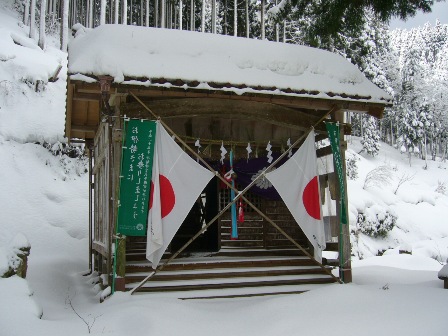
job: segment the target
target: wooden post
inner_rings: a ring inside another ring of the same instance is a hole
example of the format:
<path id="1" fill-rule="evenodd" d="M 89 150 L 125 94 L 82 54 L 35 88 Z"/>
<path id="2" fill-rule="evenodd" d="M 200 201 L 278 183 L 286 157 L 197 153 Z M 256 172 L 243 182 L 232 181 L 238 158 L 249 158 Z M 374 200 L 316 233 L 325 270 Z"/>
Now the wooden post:
<path id="1" fill-rule="evenodd" d="M 119 179 L 122 153 L 122 137 L 123 121 L 120 117 L 120 111 L 119 107 L 122 101 L 126 97 L 113 94 L 113 100 L 114 104 L 113 109 L 114 117 L 112 117 L 109 146 L 111 151 L 110 158 L 110 170 L 111 184 L 110 188 L 111 206 L 111 240 L 115 239 L 115 245 L 116 243 L 114 254 L 113 281 L 113 291 L 125 291 L 126 259 L 126 237 L 121 235 L 117 235 L 116 231 L 116 227 L 118 211 L 118 206 L 120 179 Z"/>
<path id="2" fill-rule="evenodd" d="M 347 144 L 344 139 L 344 131 L 341 127 L 340 134 L 340 140 L 341 148 L 340 148 L 344 177 L 345 195 L 339 195 L 338 204 L 343 196 L 345 200 L 345 204 L 347 217 L 347 224 L 342 224 L 341 235 L 339 244 L 342 244 L 342 259 L 339 264 L 343 266 L 340 270 L 340 278 L 343 279 L 344 283 L 348 283 L 352 282 L 351 256 L 351 252 L 350 233 L 348 221 L 349 221 L 348 204 L 347 190 L 346 175 L 345 152 L 347 148 Z M 344 110 L 339 110 L 335 112 L 334 117 L 335 121 L 342 123 L 344 122 Z M 339 208 L 341 207 L 337 207 L 338 211 L 340 211 Z"/>
<path id="3" fill-rule="evenodd" d="M 93 251 L 92 247 L 93 235 L 93 218 L 92 214 L 93 208 L 93 202 L 92 191 L 94 187 L 94 184 L 92 180 L 93 176 L 93 144 L 90 140 L 86 145 L 88 149 L 89 163 L 89 180 L 88 184 L 89 200 L 89 214 L 88 218 L 89 222 L 89 232 L 88 236 L 89 242 L 88 254 L 89 258 L 89 274 L 93 273 L 92 253 Z"/>
<path id="4" fill-rule="evenodd" d="M 125 291 L 125 278 L 126 270 L 125 272 L 126 262 L 126 238 L 123 235 L 115 240 L 117 245 L 116 250 L 116 256 L 115 254 L 116 262 L 116 268 L 115 287 L 115 291 Z"/>

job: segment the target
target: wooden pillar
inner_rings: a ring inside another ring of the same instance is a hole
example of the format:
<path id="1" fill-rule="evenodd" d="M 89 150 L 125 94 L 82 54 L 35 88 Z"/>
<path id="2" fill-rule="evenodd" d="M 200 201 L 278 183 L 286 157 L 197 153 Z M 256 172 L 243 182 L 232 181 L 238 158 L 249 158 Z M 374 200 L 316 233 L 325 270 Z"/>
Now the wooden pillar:
<path id="1" fill-rule="evenodd" d="M 343 266 L 340 269 L 340 278 L 346 283 L 352 282 L 351 254 L 351 247 L 350 236 L 349 223 L 345 224 L 342 224 L 342 233 L 339 239 L 339 244 L 342 244 L 342 259 L 339 264 Z M 347 222 L 349 221 L 348 204 L 347 190 L 346 175 L 345 152 L 347 148 L 347 144 L 344 138 L 344 131 L 342 127 L 340 129 L 340 149 L 343 169 L 344 183 L 344 190 L 345 194 L 343 195 L 339 195 L 338 200 L 338 205 L 342 196 L 343 196 L 345 200 L 345 205 L 347 217 Z M 344 110 L 337 110 L 334 115 L 334 120 L 337 122 L 344 123 Z M 338 206 L 338 218 L 340 218 L 340 207 Z"/>
<path id="2" fill-rule="evenodd" d="M 90 141 L 86 141 L 86 145 L 88 153 L 89 159 L 89 180 L 88 184 L 89 202 L 89 209 L 88 207 L 89 214 L 88 218 L 89 224 L 89 232 L 88 236 L 89 242 L 88 252 L 89 260 L 89 272 L 90 274 L 94 271 L 93 266 L 93 249 L 92 245 L 93 239 L 93 200 L 92 193 L 94 189 L 93 174 L 93 140 L 88 140 Z"/>
<path id="3" fill-rule="evenodd" d="M 112 212 L 111 216 L 112 220 L 112 231 L 115 235 L 116 230 L 115 226 L 117 221 L 118 209 L 120 174 L 122 151 L 122 139 L 124 123 L 120 113 L 120 106 L 126 99 L 126 95 L 118 94 L 112 91 L 111 95 L 113 103 L 112 108 L 114 112 L 114 116 L 112 124 L 111 135 L 111 141 L 110 146 L 112 151 L 110 156 L 111 160 L 110 166 L 111 168 L 111 184 L 112 206 Z M 126 236 L 121 236 L 115 240 L 116 246 L 115 256 L 116 260 L 116 267 L 115 271 L 116 275 L 115 280 L 115 291 L 125 291 L 126 259 Z"/>
<path id="4" fill-rule="evenodd" d="M 123 236 L 116 240 L 117 247 L 116 250 L 116 268 L 115 287 L 115 291 L 125 291 L 125 279 L 126 271 L 125 273 L 126 261 L 126 238 Z"/>

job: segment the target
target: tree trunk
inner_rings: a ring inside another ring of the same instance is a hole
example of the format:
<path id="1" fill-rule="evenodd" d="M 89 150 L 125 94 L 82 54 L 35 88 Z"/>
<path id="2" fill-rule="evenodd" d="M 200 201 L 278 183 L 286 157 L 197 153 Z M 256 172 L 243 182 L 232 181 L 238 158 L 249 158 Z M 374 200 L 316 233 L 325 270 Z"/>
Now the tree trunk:
<path id="1" fill-rule="evenodd" d="M 190 9 L 190 30 L 193 31 L 195 30 L 195 5 L 194 0 L 191 0 Z"/>
<path id="2" fill-rule="evenodd" d="M 36 4 L 36 0 L 31 0 L 30 13 L 30 20 L 29 24 L 30 28 L 29 32 L 29 36 L 31 39 L 35 39 L 35 20 Z"/>
<path id="3" fill-rule="evenodd" d="M 29 25 L 29 20 L 30 4 L 30 0 L 25 0 L 24 4 L 24 8 L 23 21 L 24 25 L 27 26 Z"/>
<path id="4" fill-rule="evenodd" d="M 144 26 L 145 25 L 144 8 L 144 4 L 143 0 L 140 0 L 140 26 Z"/>
<path id="5" fill-rule="evenodd" d="M 362 139 L 364 131 L 363 124 L 363 114 L 358 115 L 360 116 L 360 136 Z"/>
<path id="6" fill-rule="evenodd" d="M 76 22 L 77 24 L 77 3 L 75 0 L 73 3 L 72 1 L 71 14 L 69 16 L 69 27 L 72 27 Z"/>
<path id="7" fill-rule="evenodd" d="M 162 28 L 166 28 L 166 22 L 165 18 L 166 14 L 166 0 L 161 0 L 160 17 L 160 27 Z"/>
<path id="8" fill-rule="evenodd" d="M 100 7 L 100 25 L 104 25 L 106 22 L 106 0 L 101 0 Z"/>
<path id="9" fill-rule="evenodd" d="M 149 0 L 146 0 L 146 4 L 145 19 L 145 26 L 148 27 L 149 27 Z"/>
<path id="10" fill-rule="evenodd" d="M 238 36 L 238 11 L 237 13 L 238 7 L 238 0 L 234 0 L 234 36 Z"/>
<path id="11" fill-rule="evenodd" d="M 45 30 L 46 24 L 45 20 L 46 14 L 47 0 L 41 0 L 40 22 L 39 33 L 39 37 L 38 46 L 43 50 L 45 49 L 45 45 L 46 39 Z"/>
<path id="12" fill-rule="evenodd" d="M 286 43 L 286 21 L 287 20 L 283 21 L 283 43 Z"/>
<path id="13" fill-rule="evenodd" d="M 228 9 L 228 0 L 224 0 L 224 15 L 223 34 L 226 35 L 227 35 L 228 23 L 227 19 Z"/>
<path id="14" fill-rule="evenodd" d="M 69 0 L 62 0 L 62 18 L 61 39 L 61 49 L 63 52 L 67 52 L 68 38 L 68 28 L 69 4 Z"/>
<path id="15" fill-rule="evenodd" d="M 429 168 L 428 167 L 427 156 L 427 137 L 425 132 L 424 137 L 424 145 L 423 143 L 424 149 L 424 155 L 425 165 L 425 169 Z"/>
<path id="16" fill-rule="evenodd" d="M 154 3 L 154 27 L 158 27 L 159 23 L 159 0 L 155 0 Z"/>
<path id="17" fill-rule="evenodd" d="M 127 25 L 127 0 L 123 0 L 122 17 L 122 23 L 123 25 Z"/>
<path id="18" fill-rule="evenodd" d="M 94 4 L 94 0 L 89 0 L 89 28 L 93 28 L 94 24 L 94 9 L 93 11 Z M 64 1 L 66 0 L 62 0 Z"/>
<path id="19" fill-rule="evenodd" d="M 261 13 L 260 17 L 261 21 L 261 39 L 264 40 L 265 38 L 265 12 L 266 0 L 261 0 Z"/>
<path id="20" fill-rule="evenodd" d="M 249 12 L 249 0 L 246 0 L 245 3 L 245 7 L 246 29 L 246 37 L 249 38 L 250 34 L 250 29 Z"/>
<path id="21" fill-rule="evenodd" d="M 277 23 L 275 23 L 275 34 L 276 42 L 279 42 L 279 24 Z M 278 1 L 278 0 L 275 0 L 275 4 L 277 7 Z"/>
<path id="22" fill-rule="evenodd" d="M 179 30 L 183 30 L 183 1 L 181 0 L 179 0 Z"/>
<path id="23" fill-rule="evenodd" d="M 119 0 L 113 0 L 115 1 L 114 4 L 114 24 L 119 24 Z"/>
<path id="24" fill-rule="evenodd" d="M 212 0 L 212 12 L 211 25 L 212 33 L 215 34 L 216 34 L 216 0 Z"/>
<path id="25" fill-rule="evenodd" d="M 201 32 L 205 33 L 205 11 L 206 9 L 205 4 L 205 0 L 202 0 L 201 17 Z"/>

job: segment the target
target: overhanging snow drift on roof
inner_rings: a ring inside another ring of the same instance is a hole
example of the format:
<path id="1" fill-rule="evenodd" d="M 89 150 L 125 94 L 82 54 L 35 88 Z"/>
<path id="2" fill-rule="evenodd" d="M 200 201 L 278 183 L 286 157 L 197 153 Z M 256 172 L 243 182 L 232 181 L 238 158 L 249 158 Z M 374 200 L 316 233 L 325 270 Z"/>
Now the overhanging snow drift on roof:
<path id="1" fill-rule="evenodd" d="M 233 91 L 238 94 L 249 92 L 292 95 L 325 99 L 345 99 L 384 104 L 391 103 L 391 97 L 368 80 L 359 69 L 340 56 L 323 50 L 303 46 L 196 32 L 120 25 L 103 25 L 91 30 L 78 26 L 76 36 L 69 46 L 69 73 L 72 79 L 86 81 L 91 77 L 110 74 L 116 83 L 150 86 L 174 86 L 178 87 Z"/>

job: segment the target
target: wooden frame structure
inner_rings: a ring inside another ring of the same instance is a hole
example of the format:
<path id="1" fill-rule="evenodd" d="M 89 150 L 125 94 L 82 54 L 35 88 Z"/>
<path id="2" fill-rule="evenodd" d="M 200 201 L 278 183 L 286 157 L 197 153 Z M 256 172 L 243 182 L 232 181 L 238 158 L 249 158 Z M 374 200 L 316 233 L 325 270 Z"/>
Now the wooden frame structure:
<path id="1" fill-rule="evenodd" d="M 84 140 L 91 155 L 89 188 L 90 196 L 90 241 L 89 250 L 91 269 L 108 276 L 108 284 L 112 283 L 112 273 L 117 275 L 113 284 L 116 290 L 133 289 L 135 285 L 129 287 L 130 279 L 126 265 L 133 257 L 129 250 L 130 246 L 139 246 L 145 243 L 128 238 L 116 240 L 117 252 L 111 250 L 115 237 L 123 123 L 124 118 L 152 119 L 159 117 L 178 138 L 178 142 L 186 150 L 199 138 L 204 149 L 199 156 L 208 160 L 219 160 L 219 147 L 223 144 L 233 149 L 237 157 L 244 157 L 247 143 L 251 143 L 255 152 L 263 150 L 265 145 L 270 141 L 274 151 L 282 152 L 288 138 L 294 141 L 304 136 L 311 126 L 315 126 L 316 141 L 327 139 L 327 134 L 323 120 L 338 122 L 341 126 L 340 140 L 343 160 L 346 146 L 343 135 L 350 134 L 350 125 L 345 123 L 345 111 L 354 111 L 380 117 L 389 102 L 371 102 L 362 97 L 353 96 L 320 98 L 307 94 L 287 94 L 263 90 L 240 94 L 228 90 L 232 83 L 213 83 L 212 88 L 200 89 L 194 82 L 185 87 L 186 82 L 181 80 L 152 79 L 152 85 L 144 85 L 145 80 L 134 78 L 132 83 L 114 83 L 114 78 L 108 75 L 69 74 L 66 119 L 66 135 L 70 140 Z M 246 242 L 229 242 L 221 228 L 226 226 L 226 214 L 218 219 L 218 252 L 224 243 L 235 246 L 268 250 L 274 248 L 304 247 L 304 255 L 312 255 L 308 242 L 282 202 L 259 200 L 255 208 L 261 208 L 247 215 L 254 225 L 248 232 Z M 342 226 L 342 236 L 339 235 L 339 207 L 335 206 L 335 211 L 324 218 L 328 225 L 328 249 L 336 251 L 343 249 L 343 260 L 339 260 L 340 278 L 347 282 L 351 282 L 350 237 L 348 225 Z M 321 201 L 338 203 L 341 197 L 333 169 L 327 166 L 327 171 L 320 175 Z M 331 147 L 327 145 L 317 150 L 317 158 L 331 157 Z M 179 242 L 179 247 L 202 232 L 198 232 Z M 166 257 L 169 262 L 177 256 L 174 250 Z M 247 195 L 246 203 L 253 203 L 254 199 Z M 272 226 L 278 231 L 269 231 Z M 117 267 L 113 271 L 114 261 Z"/>

